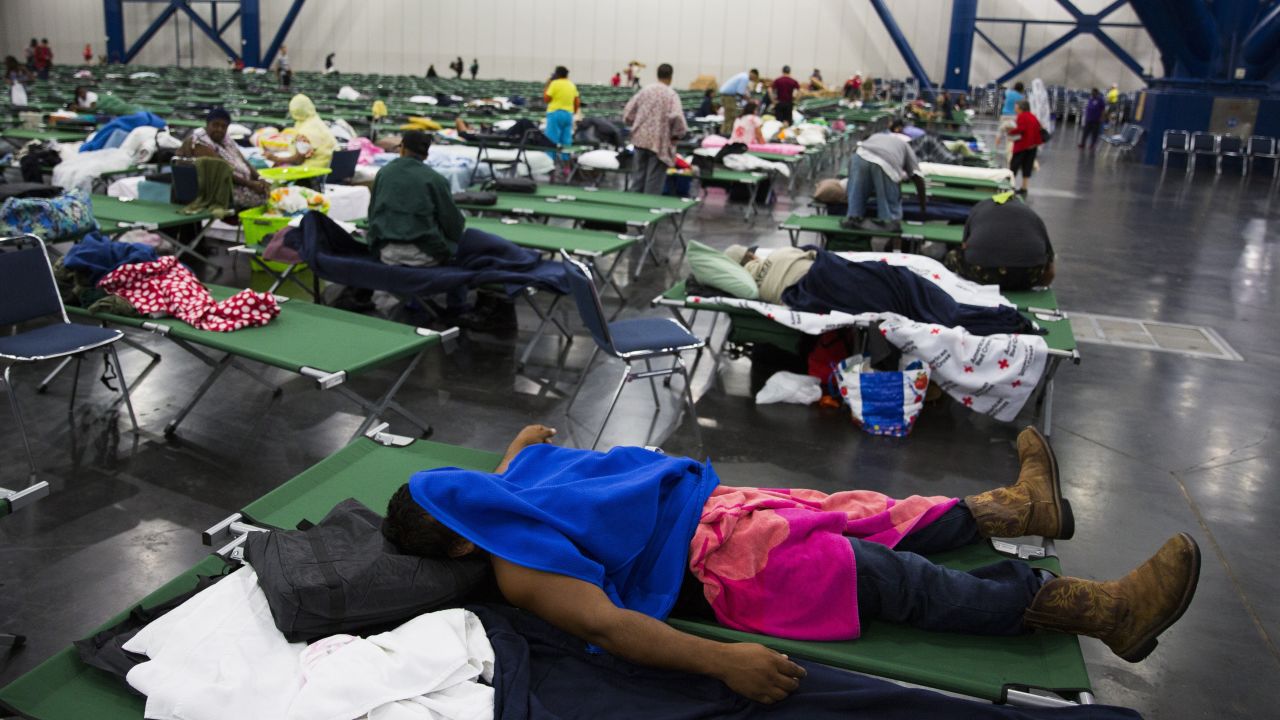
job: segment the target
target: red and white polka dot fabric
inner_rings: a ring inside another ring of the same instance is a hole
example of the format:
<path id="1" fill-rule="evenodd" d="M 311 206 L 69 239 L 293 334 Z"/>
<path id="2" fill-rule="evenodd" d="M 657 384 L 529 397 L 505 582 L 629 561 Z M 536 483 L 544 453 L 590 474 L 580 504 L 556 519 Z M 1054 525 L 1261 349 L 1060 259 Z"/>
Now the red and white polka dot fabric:
<path id="1" fill-rule="evenodd" d="M 141 314 L 166 314 L 177 318 L 199 329 L 224 332 L 265 325 L 279 314 L 280 308 L 272 295 L 246 289 L 221 302 L 216 301 L 188 268 L 178 262 L 176 257 L 168 256 L 153 262 L 122 265 L 101 279 L 98 284 L 99 289 L 124 297 Z"/>

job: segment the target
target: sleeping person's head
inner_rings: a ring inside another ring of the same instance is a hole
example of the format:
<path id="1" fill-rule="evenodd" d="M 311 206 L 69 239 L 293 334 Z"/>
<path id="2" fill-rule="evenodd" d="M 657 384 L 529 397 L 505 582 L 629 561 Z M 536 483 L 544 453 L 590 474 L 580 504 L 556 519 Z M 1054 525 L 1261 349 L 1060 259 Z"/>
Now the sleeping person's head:
<path id="1" fill-rule="evenodd" d="M 386 515 L 381 527 L 382 535 L 405 554 L 438 559 L 457 559 L 477 552 L 476 546 L 441 523 L 423 509 L 412 496 L 408 484 L 404 484 L 394 494 L 388 504 Z"/>

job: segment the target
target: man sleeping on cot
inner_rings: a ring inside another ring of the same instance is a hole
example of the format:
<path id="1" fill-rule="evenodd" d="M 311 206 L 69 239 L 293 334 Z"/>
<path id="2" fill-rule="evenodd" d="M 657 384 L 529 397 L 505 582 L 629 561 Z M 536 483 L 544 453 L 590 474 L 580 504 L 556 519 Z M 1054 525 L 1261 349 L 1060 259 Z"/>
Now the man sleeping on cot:
<path id="1" fill-rule="evenodd" d="M 445 468 L 416 473 L 391 499 L 382 532 L 404 552 L 435 558 L 487 554 L 504 599 L 592 645 L 637 664 L 712 676 L 745 697 L 764 703 L 778 702 L 798 688 L 806 671 L 783 655 L 756 643 L 720 643 L 683 633 L 663 622 L 680 601 L 679 614 L 712 614 L 720 623 L 736 629 L 801 640 L 846 640 L 858 637 L 863 624 L 874 617 L 935 631 L 1010 636 L 1042 629 L 1097 637 L 1130 663 L 1144 659 L 1189 605 L 1199 577 L 1200 555 L 1195 541 L 1185 532 L 1173 536 L 1147 561 L 1119 580 L 1100 582 L 1053 575 L 1009 559 L 964 573 L 936 565 L 918 553 L 934 553 L 998 537 L 1040 536 L 1067 539 L 1075 532 L 1070 503 L 1061 496 L 1057 462 L 1048 441 L 1032 427 L 1019 435 L 1020 473 L 1015 483 L 963 499 L 913 496 L 902 500 L 858 490 L 827 494 L 810 490 L 722 486 L 711 465 L 628 446 L 604 453 L 551 446 L 556 430 L 533 424 L 519 432 L 494 473 Z"/>

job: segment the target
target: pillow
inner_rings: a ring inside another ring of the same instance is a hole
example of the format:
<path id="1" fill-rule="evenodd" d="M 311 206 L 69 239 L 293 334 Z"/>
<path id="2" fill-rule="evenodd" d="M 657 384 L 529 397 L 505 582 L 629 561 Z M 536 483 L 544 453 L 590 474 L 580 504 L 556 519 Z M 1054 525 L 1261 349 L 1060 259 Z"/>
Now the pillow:
<path id="1" fill-rule="evenodd" d="M 845 184 L 841 181 L 837 179 L 823 179 L 818 183 L 812 198 L 818 202 L 829 204 L 833 203 L 838 204 L 842 204 L 847 202 L 847 190 Z"/>
<path id="2" fill-rule="evenodd" d="M 689 241 L 688 258 L 694 278 L 701 284 L 717 289 L 731 296 L 746 299 L 758 299 L 759 289 L 749 272 L 723 253 L 702 243 L 693 240 Z"/>

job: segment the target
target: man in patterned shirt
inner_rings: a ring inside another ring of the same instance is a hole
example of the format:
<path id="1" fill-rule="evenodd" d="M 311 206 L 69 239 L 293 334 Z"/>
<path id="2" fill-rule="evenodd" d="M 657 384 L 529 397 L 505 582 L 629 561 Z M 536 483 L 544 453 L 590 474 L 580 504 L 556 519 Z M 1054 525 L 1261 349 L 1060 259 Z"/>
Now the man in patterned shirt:
<path id="1" fill-rule="evenodd" d="M 635 148 L 635 169 L 634 190 L 643 193 L 661 195 L 668 168 L 675 164 L 675 140 L 686 134 L 688 130 L 679 96 L 670 86 L 673 74 L 673 66 L 664 63 L 657 68 L 657 81 L 635 94 L 624 109 L 623 119 L 631 129 L 631 141 Z"/>

